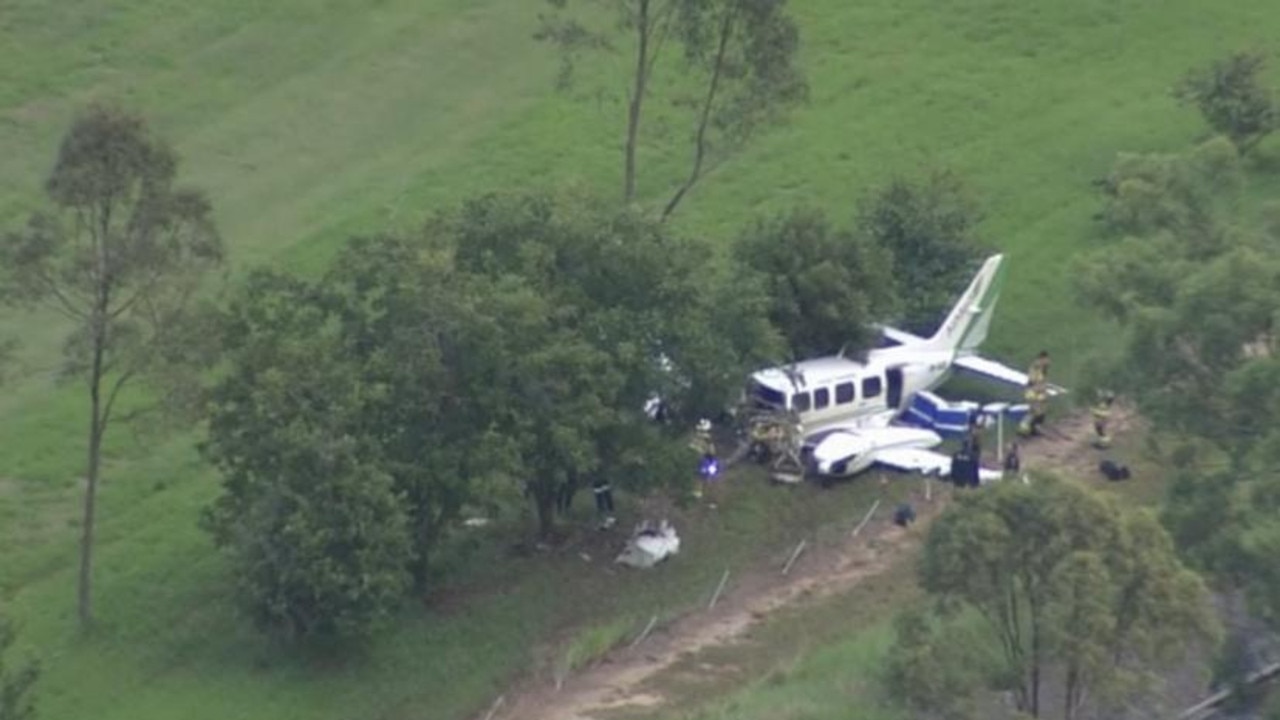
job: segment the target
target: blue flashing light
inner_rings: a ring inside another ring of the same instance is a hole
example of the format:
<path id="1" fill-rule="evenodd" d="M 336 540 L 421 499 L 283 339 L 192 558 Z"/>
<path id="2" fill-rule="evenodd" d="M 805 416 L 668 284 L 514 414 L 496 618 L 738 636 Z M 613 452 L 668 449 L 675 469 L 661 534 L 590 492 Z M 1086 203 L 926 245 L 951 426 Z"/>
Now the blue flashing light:
<path id="1" fill-rule="evenodd" d="M 711 457 L 706 457 L 701 460 L 699 467 L 699 474 L 704 478 L 709 479 L 718 475 L 720 469 L 717 458 Z"/>

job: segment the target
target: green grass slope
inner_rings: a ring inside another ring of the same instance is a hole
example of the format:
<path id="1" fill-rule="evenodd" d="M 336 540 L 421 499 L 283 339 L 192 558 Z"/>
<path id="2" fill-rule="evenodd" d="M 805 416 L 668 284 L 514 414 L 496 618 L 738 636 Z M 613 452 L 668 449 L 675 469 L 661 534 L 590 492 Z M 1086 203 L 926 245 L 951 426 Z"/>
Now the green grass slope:
<path id="1" fill-rule="evenodd" d="M 209 191 L 238 269 L 265 262 L 313 270 L 351 233 L 413 228 L 433 209 L 480 190 L 574 182 L 613 193 L 617 188 L 622 115 L 621 78 L 565 96 L 549 92 L 556 59 L 529 38 L 540 4 L 529 0 L 357 0 L 179 3 L 168 0 L 8 0 L 0 9 L 0 224 L 12 228 L 33 206 L 73 110 L 95 96 L 121 99 L 143 111 L 184 156 L 183 177 Z M 1091 179 L 1105 173 L 1116 150 L 1179 149 L 1201 130 L 1193 112 L 1177 109 L 1166 90 L 1187 67 L 1239 46 L 1257 45 L 1280 32 L 1280 10 L 1271 0 L 1239 0 L 1218 6 L 1195 0 L 1081 0 L 1069 3 L 796 0 L 813 103 L 708 176 L 686 201 L 676 221 L 686 229 L 726 237 L 756 213 L 807 201 L 850 219 L 856 198 L 888 174 L 942 163 L 965 173 L 986 202 L 985 237 L 1011 255 L 1012 270 L 991 341 L 992 350 L 1020 363 L 1042 346 L 1052 349 L 1068 378 L 1077 356 L 1105 339 L 1103 330 L 1069 300 L 1063 262 L 1090 241 Z M 482 705 L 508 674 L 528 665 L 528 647 L 566 619 L 553 600 L 564 575 L 518 572 L 515 590 L 479 597 L 446 618 L 416 616 L 411 627 L 336 669 L 286 662 L 261 647 L 229 607 L 224 568 L 194 522 L 216 489 L 185 437 L 165 438 L 115 429 L 101 500 L 97 637 L 79 642 L 72 634 L 79 482 L 84 450 L 83 390 L 54 383 L 62 328 L 48 315 L 0 315 L 0 335 L 21 337 L 20 366 L 0 392 L 0 596 L 26 627 L 24 642 L 39 648 L 49 670 L 40 693 L 47 718 L 452 718 Z M 685 169 L 684 124 L 656 102 L 641 155 L 641 192 L 650 203 L 662 200 Z M 743 508 L 739 539 L 758 526 L 784 534 L 762 499 Z M 596 63 L 596 80 L 620 63 Z M 704 579 L 690 569 L 690 589 Z"/>

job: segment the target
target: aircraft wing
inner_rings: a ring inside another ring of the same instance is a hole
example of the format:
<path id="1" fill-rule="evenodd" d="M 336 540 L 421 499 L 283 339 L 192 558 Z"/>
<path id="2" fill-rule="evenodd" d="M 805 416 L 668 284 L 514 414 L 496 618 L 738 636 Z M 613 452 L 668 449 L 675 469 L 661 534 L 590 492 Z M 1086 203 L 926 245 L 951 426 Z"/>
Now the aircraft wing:
<path id="1" fill-rule="evenodd" d="M 955 368 L 983 378 L 1016 386 L 1021 389 L 1027 385 L 1029 379 L 1025 373 L 995 361 L 975 355 L 960 355 L 954 359 L 953 364 Z M 885 342 L 892 345 L 907 345 L 926 342 L 926 339 L 905 331 L 887 326 L 880 326 L 880 332 Z M 1050 383 L 1047 389 L 1050 396 L 1056 396 L 1066 393 L 1066 389 Z"/>
<path id="2" fill-rule="evenodd" d="M 1016 386 L 1020 388 L 1025 387 L 1028 382 L 1028 376 L 1024 373 L 992 360 L 973 355 L 955 357 L 953 364 L 956 368 L 984 378 Z M 1048 384 L 1047 391 L 1051 397 L 1066 393 L 1066 389 L 1054 384 Z"/>
<path id="3" fill-rule="evenodd" d="M 951 472 L 951 457 L 926 449 L 914 448 L 902 448 L 881 450 L 875 454 L 875 462 L 898 470 L 910 472 L 919 472 L 923 474 L 945 476 Z M 1000 471 L 986 468 L 979 468 L 979 478 L 983 481 L 999 480 L 1004 475 Z"/>
<path id="4" fill-rule="evenodd" d="M 896 449 L 887 449 L 876 452 L 874 456 L 875 462 L 892 468 L 909 472 L 917 472 L 942 475 L 950 472 L 951 459 L 944 455 L 926 449 L 916 448 L 900 448 Z"/>

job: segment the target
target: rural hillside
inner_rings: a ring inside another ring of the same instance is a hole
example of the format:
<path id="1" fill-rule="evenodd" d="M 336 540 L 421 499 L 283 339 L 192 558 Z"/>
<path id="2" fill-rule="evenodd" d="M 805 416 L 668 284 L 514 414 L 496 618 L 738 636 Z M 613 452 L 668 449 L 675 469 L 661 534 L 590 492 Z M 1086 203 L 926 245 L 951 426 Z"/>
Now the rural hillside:
<path id="1" fill-rule="evenodd" d="M 887 507 L 919 494 L 918 484 L 881 487 L 869 480 L 829 490 L 771 488 L 757 469 L 734 469 L 725 483 L 734 490 L 717 511 L 681 509 L 684 555 L 646 576 L 609 567 L 609 542 L 584 531 L 549 551 L 529 541 L 533 519 L 517 512 L 444 542 L 422 601 L 405 604 L 387 629 L 353 649 L 296 651 L 261 635 L 237 603 L 232 564 L 200 526 L 221 479 L 198 450 L 208 426 L 120 425 L 106 435 L 97 509 L 94 628 L 78 628 L 76 594 L 86 449 L 85 384 L 60 377 L 69 324 L 54 311 L 0 306 L 0 341 L 17 341 L 0 374 L 0 614 L 12 620 L 18 637 L 0 670 L 33 656 L 41 665 L 34 691 L 40 720 L 344 720 L 481 719 L 497 697 L 578 671 L 659 616 L 666 625 L 706 598 L 726 569 L 779 565 L 801 537 L 842 537 L 876 498 Z M 411 236 L 439 214 L 489 192 L 549 191 L 620 199 L 630 55 L 601 53 L 578 58 L 575 83 L 558 91 L 559 55 L 534 37 L 548 4 L 532 0 L 221 0 L 182 4 L 161 0 L 6 0 L 0 7 L 0 235 L 21 231 L 31 213 L 47 205 L 46 186 L 64 135 L 82 109 L 98 100 L 136 111 L 177 152 L 180 183 L 204 190 L 226 249 L 228 295 L 263 267 L 304 278 L 326 277 L 350 237 Z M 946 170 L 963 180 L 982 212 L 974 233 L 984 249 L 1006 253 L 1009 273 L 983 353 L 1022 369 L 1041 348 L 1052 352 L 1055 383 L 1086 384 L 1086 358 L 1117 355 L 1118 320 L 1082 303 L 1072 273 L 1079 255 L 1103 246 L 1101 183 L 1124 152 L 1181 154 L 1212 135 L 1197 110 L 1172 93 L 1187 71 L 1239 51 L 1276 52 L 1280 7 L 1274 0 L 1083 0 L 1044 4 L 1005 0 L 790 0 L 809 97 L 781 121 L 759 128 L 740 150 L 710 166 L 668 222 L 673 231 L 714 244 L 714 265 L 750 223 L 800 206 L 820 209 L 839 227 L 854 223 L 861 200 L 893 178 Z M 809 620 L 788 616 L 756 638 L 777 647 L 714 692 L 735 699 L 712 715 L 691 691 L 665 717 L 826 717 L 865 692 L 885 719 L 911 716 L 880 701 L 879 679 L 897 605 L 921 594 L 910 581 L 921 538 L 912 536 L 897 555 L 876 556 L 890 577 L 882 592 L 843 588 Z M 641 212 L 657 213 L 690 170 L 689 116 L 670 100 L 687 90 L 678 55 L 655 64 L 652 98 L 640 132 L 636 202 Z M 1280 191 L 1273 137 L 1242 162 L 1246 181 L 1236 211 L 1253 219 Z M 1162 476 L 1144 478 L 1134 502 L 1156 504 L 1166 488 Z M 619 531 L 640 519 L 639 498 L 622 492 Z M 589 507 L 566 514 L 565 526 L 589 527 Z M 1262 78 L 1280 88 L 1280 57 L 1273 57 Z M 1063 399 L 1060 411 L 1086 408 L 1091 395 Z M 808 703 L 803 694 L 837 693 L 840 702 Z M 144 399 L 142 391 L 124 394 L 124 407 Z"/>

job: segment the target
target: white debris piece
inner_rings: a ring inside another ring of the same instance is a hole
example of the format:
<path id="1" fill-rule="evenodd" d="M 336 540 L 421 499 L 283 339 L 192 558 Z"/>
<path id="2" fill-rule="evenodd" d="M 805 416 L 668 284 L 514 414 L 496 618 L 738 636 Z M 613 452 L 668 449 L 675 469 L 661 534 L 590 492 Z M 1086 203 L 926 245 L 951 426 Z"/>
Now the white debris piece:
<path id="1" fill-rule="evenodd" d="M 639 568 L 649 568 L 670 556 L 678 553 L 680 544 L 679 536 L 667 520 L 663 520 L 657 528 L 649 521 L 638 527 L 622 553 L 617 557 L 616 562 Z"/>

